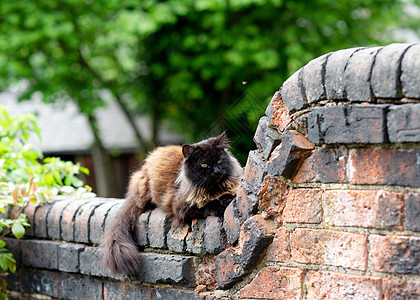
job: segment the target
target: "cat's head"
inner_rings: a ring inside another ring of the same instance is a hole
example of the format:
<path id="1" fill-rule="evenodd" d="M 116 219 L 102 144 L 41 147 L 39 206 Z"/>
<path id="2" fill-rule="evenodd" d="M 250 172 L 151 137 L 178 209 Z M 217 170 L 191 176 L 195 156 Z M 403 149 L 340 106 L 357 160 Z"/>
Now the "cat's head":
<path id="1" fill-rule="evenodd" d="M 227 137 L 225 132 L 221 134 L 221 135 L 207 139 L 195 144 L 187 145 L 183 145 L 182 150 L 184 157 L 184 166 L 186 175 L 191 182 L 198 186 L 207 188 L 220 183 L 226 180 L 228 180 L 232 173 L 233 163 L 231 159 L 231 155 L 228 150 L 229 146 Z"/>

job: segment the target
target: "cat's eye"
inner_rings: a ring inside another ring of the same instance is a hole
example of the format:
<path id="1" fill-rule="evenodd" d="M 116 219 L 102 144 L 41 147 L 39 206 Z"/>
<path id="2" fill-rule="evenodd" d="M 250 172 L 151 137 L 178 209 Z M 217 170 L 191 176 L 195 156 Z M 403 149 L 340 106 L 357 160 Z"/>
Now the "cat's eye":
<path id="1" fill-rule="evenodd" d="M 208 165 L 204 163 L 203 164 L 202 162 L 201 167 L 206 168 L 208 167 Z"/>
<path id="2" fill-rule="evenodd" d="M 216 163 L 220 164 L 222 161 L 222 159 L 221 159 Z"/>

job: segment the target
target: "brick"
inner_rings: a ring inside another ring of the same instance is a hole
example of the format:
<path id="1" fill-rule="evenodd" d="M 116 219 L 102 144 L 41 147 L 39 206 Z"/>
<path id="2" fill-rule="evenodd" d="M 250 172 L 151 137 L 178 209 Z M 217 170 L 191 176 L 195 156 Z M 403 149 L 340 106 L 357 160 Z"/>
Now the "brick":
<path id="1" fill-rule="evenodd" d="M 246 220 L 251 216 L 255 214 L 258 210 L 258 199 L 253 193 L 249 192 L 248 191 L 247 183 L 244 181 L 242 181 L 238 188 L 236 192 L 236 204 L 241 220 L 245 221 Z"/>
<path id="2" fill-rule="evenodd" d="M 49 296 L 55 298 L 60 298 L 60 274 L 56 272 L 52 272 L 47 270 L 29 269 L 25 269 L 25 271 L 20 272 L 21 291 L 32 294 L 39 294 Z"/>
<path id="3" fill-rule="evenodd" d="M 324 192 L 323 202 L 324 216 L 324 220 L 328 226 L 350 226 L 383 229 L 391 229 L 402 230 L 403 209 L 406 195 L 402 193 L 390 192 L 383 190 L 332 190 Z"/>
<path id="4" fill-rule="evenodd" d="M 103 294 L 103 284 L 102 279 L 94 278 L 95 277 L 83 276 L 78 274 L 60 273 L 60 299 L 96 299 L 100 300 L 104 299 Z"/>
<path id="5" fill-rule="evenodd" d="M 283 135 L 282 141 L 280 145 L 274 150 L 270 159 L 267 166 L 268 172 L 271 176 L 276 176 L 280 175 L 288 179 L 292 177 L 295 173 L 298 168 L 303 162 L 306 157 L 310 154 L 314 147 L 304 136 L 295 130 L 287 130 Z"/>
<path id="6" fill-rule="evenodd" d="M 223 221 L 221 218 L 214 216 L 208 216 L 206 220 L 204 232 L 204 242 L 206 253 L 213 254 L 217 254 L 225 249 L 225 243 L 226 238 L 223 229 Z"/>
<path id="7" fill-rule="evenodd" d="M 346 99 L 344 73 L 346 67 L 349 59 L 355 52 L 364 48 L 352 48 L 336 51 L 331 53 L 327 60 L 325 68 L 325 82 L 326 98 L 331 100 L 340 99 Z"/>
<path id="8" fill-rule="evenodd" d="M 253 138 L 254 142 L 262 153 L 263 159 L 268 159 L 275 147 L 279 144 L 281 140 L 281 136 L 279 132 L 275 129 L 270 127 L 270 124 L 267 116 L 263 116 L 259 121 L 255 134 Z"/>
<path id="9" fill-rule="evenodd" d="M 307 106 L 307 102 L 306 97 L 303 90 L 302 84 L 301 71 L 303 69 L 300 69 L 291 76 L 285 81 L 280 89 L 280 93 L 284 102 L 287 106 L 290 112 L 296 111 L 301 109 Z"/>
<path id="10" fill-rule="evenodd" d="M 92 200 L 81 206 L 77 212 L 75 216 L 74 227 L 74 242 L 90 243 L 89 233 L 90 219 L 94 212 L 97 207 L 104 203 L 105 200 L 96 199 L 92 199 Z"/>
<path id="11" fill-rule="evenodd" d="M 278 224 L 282 224 L 283 220 L 282 214 L 285 204 L 285 196 L 290 188 L 287 184 L 282 181 L 282 178 L 274 176 L 274 177 L 267 175 L 263 186 L 262 187 L 258 196 L 259 202 L 259 210 L 263 211 L 269 215 L 269 216 L 273 216 Z"/>
<path id="12" fill-rule="evenodd" d="M 52 208 L 52 204 L 45 203 L 45 204 L 38 206 L 35 211 L 33 227 L 34 227 L 34 234 L 36 237 L 45 238 L 48 236 L 47 221 L 48 214 L 51 208 Z"/>
<path id="13" fill-rule="evenodd" d="M 169 250 L 176 252 L 182 253 L 186 251 L 186 239 L 188 234 L 190 230 L 190 226 L 186 224 L 183 227 L 179 228 L 172 226 L 169 231 L 167 235 L 167 246 Z"/>
<path id="14" fill-rule="evenodd" d="M 290 223 L 320 223 L 322 220 L 322 191 L 319 189 L 292 189 L 286 194 L 285 199 L 286 203 L 283 212 L 283 221 Z"/>
<path id="15" fill-rule="evenodd" d="M 270 124 L 278 128 L 281 132 L 285 130 L 288 125 L 292 122 L 292 118 L 290 116 L 290 112 L 288 108 L 284 102 L 280 93 L 281 92 L 276 92 L 273 96 L 267 108 L 266 112 L 266 116 L 268 117 Z"/>
<path id="16" fill-rule="evenodd" d="M 249 152 L 248 158 L 244 170 L 244 176 L 249 188 L 256 193 L 260 186 L 266 173 L 266 164 L 263 160 L 259 155 L 257 149 Z"/>
<path id="17" fill-rule="evenodd" d="M 34 225 L 34 219 L 35 211 L 37 206 L 33 205 L 32 203 L 28 203 L 28 205 L 24 208 L 23 213 L 27 216 L 30 226 L 28 227 L 26 227 L 25 234 L 26 237 L 33 237 L 35 233 L 33 223 Z"/>
<path id="18" fill-rule="evenodd" d="M 372 270 L 380 272 L 392 273 L 411 274 L 420 275 L 420 257 L 418 254 L 420 251 L 420 237 L 413 237 L 397 236 L 393 235 L 389 236 L 375 235 L 371 234 L 369 238 L 369 243 L 370 247 L 369 258 L 370 266 Z"/>
<path id="19" fill-rule="evenodd" d="M 349 150 L 348 167 L 347 165 L 348 173 L 349 183 L 354 184 L 378 184 L 391 185 L 414 186 L 420 186 L 420 165 L 417 157 L 420 157 L 420 149 L 392 149 L 370 148 L 358 148 Z"/>
<path id="20" fill-rule="evenodd" d="M 273 222 L 266 220 L 260 215 L 256 215 L 246 220 L 242 227 L 239 239 L 238 247 L 233 249 L 238 256 L 240 264 L 243 269 L 248 270 L 254 267 L 256 263 L 260 260 L 266 249 L 272 241 L 275 233 L 275 228 Z"/>
<path id="21" fill-rule="evenodd" d="M 326 96 L 324 83 L 325 69 L 326 62 L 330 54 L 329 53 L 312 60 L 302 68 L 302 82 L 305 92 L 306 97 L 309 104 L 325 99 L 325 95 Z"/>
<path id="22" fill-rule="evenodd" d="M 26 266 L 41 268 L 50 269 L 58 269 L 58 251 L 60 243 L 52 241 L 40 240 L 21 240 L 20 243 L 22 264 Z"/>
<path id="23" fill-rule="evenodd" d="M 7 237 L 2 238 L 2 240 L 6 243 L 6 247 L 9 252 L 11 253 L 18 264 L 21 263 L 21 240 L 19 240 L 13 237 L 9 238 Z"/>
<path id="24" fill-rule="evenodd" d="M 94 244 L 99 244 L 102 238 L 104 232 L 105 220 L 105 219 L 112 207 L 123 201 L 107 201 L 99 206 L 95 208 L 95 209 L 89 220 L 89 241 Z"/>
<path id="25" fill-rule="evenodd" d="M 303 299 L 303 294 L 302 285 L 303 287 L 304 274 L 302 270 L 295 268 L 267 266 L 260 270 L 254 279 L 237 293 L 238 297 L 242 299 L 244 298 L 261 299 Z"/>
<path id="26" fill-rule="evenodd" d="M 61 232 L 60 235 L 62 240 L 67 241 L 74 241 L 74 223 L 77 211 L 78 211 L 80 207 L 89 201 L 90 200 L 76 200 L 67 205 L 62 212 L 62 213 L 60 221 L 60 228 Z"/>
<path id="27" fill-rule="evenodd" d="M 325 183 L 347 183 L 346 167 L 348 150 L 345 148 L 324 148 L 315 151 L 303 162 L 293 179 L 297 183 L 318 182 Z"/>
<path id="28" fill-rule="evenodd" d="M 308 117 L 308 130 L 309 140 L 315 144 L 331 144 L 340 143 L 344 144 L 353 143 L 382 143 L 387 142 L 385 115 L 388 105 L 338 105 L 340 106 L 317 107 L 312 109 Z"/>
<path id="29" fill-rule="evenodd" d="M 168 218 L 164 212 L 158 208 L 152 211 L 149 218 L 148 233 L 148 238 L 150 247 L 157 248 L 166 248 L 166 236 L 169 229 L 170 223 Z"/>
<path id="30" fill-rule="evenodd" d="M 0 278 L 5 280 L 7 285 L 7 290 L 10 291 L 19 291 L 21 290 L 20 285 L 20 274 L 21 272 L 19 268 L 18 269 L 15 273 L 9 272 L 4 272 L 4 273 L 0 275 Z M 10 296 L 9 294 L 9 298 L 10 300 Z"/>
<path id="31" fill-rule="evenodd" d="M 100 251 L 99 251 L 97 247 L 85 247 L 84 251 L 80 253 L 79 258 L 79 263 L 80 273 L 83 274 L 95 276 L 100 276 L 113 278 L 122 279 L 122 276 L 116 276 L 111 273 L 105 266 L 102 261 L 102 255 Z"/>
<path id="32" fill-rule="evenodd" d="M 238 241 L 240 233 L 240 229 L 242 224 L 242 221 L 240 217 L 240 214 L 237 207 L 237 199 L 235 198 L 227 207 L 224 213 L 223 223 L 223 227 L 225 231 L 228 243 L 232 245 L 233 245 Z"/>
<path id="33" fill-rule="evenodd" d="M 194 286 L 194 258 L 185 256 L 150 253 L 140 253 L 141 269 L 135 278 L 139 280 L 151 283 L 158 283 L 181 284 L 191 287 Z"/>
<path id="34" fill-rule="evenodd" d="M 109 210 L 108 213 L 105 218 L 104 223 L 104 231 L 105 233 L 108 227 L 109 227 L 113 220 L 117 215 L 120 209 L 124 202 L 125 201 L 120 201 Z"/>
<path id="35" fill-rule="evenodd" d="M 239 257 L 230 249 L 226 249 L 218 255 L 216 257 L 215 261 L 217 286 L 221 289 L 227 289 L 231 287 L 239 281 L 244 276 L 248 273 L 241 265 L 239 261 Z"/>
<path id="36" fill-rule="evenodd" d="M 296 262 L 308 264 L 316 264 L 336 266 L 357 270 L 365 271 L 367 267 L 367 237 L 363 235 L 346 232 L 320 229 L 296 228 L 292 235 L 292 257 Z"/>
<path id="37" fill-rule="evenodd" d="M 71 199 L 64 199 L 66 200 L 59 201 L 54 203 L 48 215 L 47 220 L 48 233 L 48 237 L 52 239 L 61 239 L 60 232 L 60 223 L 62 216 L 63 211 L 67 205 L 77 200 Z"/>
<path id="38" fill-rule="evenodd" d="M 395 43 L 386 46 L 379 50 L 372 68 L 371 83 L 373 93 L 376 98 L 402 98 L 400 79 L 400 62 L 405 52 L 410 45 L 408 44 L 399 44 Z"/>
<path id="39" fill-rule="evenodd" d="M 420 211 L 420 194 L 418 193 L 410 193 L 406 202 L 404 210 L 404 228 L 407 230 L 416 231 L 420 231 L 420 217 L 419 219 Z"/>
<path id="40" fill-rule="evenodd" d="M 401 64 L 401 78 L 402 92 L 406 98 L 420 98 L 420 89 L 418 88 L 420 85 L 420 55 L 419 57 L 420 49 L 420 45 L 412 45 L 405 53 L 402 59 Z"/>
<path id="41" fill-rule="evenodd" d="M 80 263 L 80 253 L 84 251 L 85 246 L 80 244 L 73 244 L 65 243 L 58 246 L 58 268 L 60 271 L 78 273 L 80 270 L 79 261 Z"/>
<path id="42" fill-rule="evenodd" d="M 381 278 L 377 277 L 366 276 L 348 275 L 334 272 L 322 271 L 309 271 L 306 278 L 305 284 L 307 292 L 307 299 L 382 299 L 381 288 Z"/>
<path id="43" fill-rule="evenodd" d="M 196 273 L 197 275 L 197 279 L 196 284 L 199 285 L 205 285 L 206 289 L 214 289 L 217 287 L 216 278 L 216 273 L 215 258 L 216 257 L 213 256 L 209 257 L 204 257 L 200 264 L 198 265 Z"/>
<path id="44" fill-rule="evenodd" d="M 385 300 L 398 299 L 420 299 L 420 281 L 404 280 L 389 278 L 383 278 L 383 292 Z"/>
<path id="45" fill-rule="evenodd" d="M 394 143 L 407 142 L 420 142 L 420 118 L 417 117 L 420 115 L 420 104 L 406 104 L 402 105 L 394 105 L 390 106 L 389 111 L 387 117 L 387 128 L 390 142 Z"/>
<path id="46" fill-rule="evenodd" d="M 361 102 L 366 101 L 372 101 L 373 97 L 372 96 L 370 82 L 371 70 L 377 53 L 382 47 L 374 47 L 372 48 L 368 48 L 362 49 L 354 53 L 349 57 L 347 65 L 344 72 L 344 76 L 345 92 L 348 100 Z"/>
<path id="47" fill-rule="evenodd" d="M 204 219 L 194 219 L 191 224 L 191 231 L 187 234 L 186 241 L 186 250 L 189 252 L 196 254 L 204 254 L 206 249 L 205 250 L 204 237 L 205 232 L 206 220 Z"/>
<path id="48" fill-rule="evenodd" d="M 277 230 L 272 243 L 269 248 L 267 252 L 267 260 L 271 262 L 287 262 L 291 259 L 290 237 L 290 233 L 288 229 L 284 227 L 277 229 Z"/>

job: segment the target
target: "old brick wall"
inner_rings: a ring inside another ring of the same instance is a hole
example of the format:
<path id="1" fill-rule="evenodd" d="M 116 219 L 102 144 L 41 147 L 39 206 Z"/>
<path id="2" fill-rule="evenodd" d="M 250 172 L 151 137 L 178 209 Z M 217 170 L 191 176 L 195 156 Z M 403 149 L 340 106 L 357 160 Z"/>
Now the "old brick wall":
<path id="1" fill-rule="evenodd" d="M 228 207 L 223 220 L 213 217 L 196 221 L 180 230 L 174 231 L 160 210 L 146 212 L 139 219 L 136 233 L 138 244 L 145 249 L 141 254 L 144 268 L 136 278 L 114 278 L 101 264 L 97 247 L 106 226 L 123 201 L 116 199 L 81 200 L 58 198 L 50 205 L 25 208 L 32 226 L 23 240 L 7 238 L 6 242 L 19 262 L 18 273 L 7 276 L 8 287 L 16 298 L 36 294 L 68 299 L 268 299 L 420 299 L 420 45 L 393 44 L 383 47 L 346 49 L 324 55 L 310 62 L 290 77 L 273 96 L 264 116 L 260 120 L 254 139 L 257 149 L 250 152 L 245 168 L 245 176 L 234 200 Z"/>

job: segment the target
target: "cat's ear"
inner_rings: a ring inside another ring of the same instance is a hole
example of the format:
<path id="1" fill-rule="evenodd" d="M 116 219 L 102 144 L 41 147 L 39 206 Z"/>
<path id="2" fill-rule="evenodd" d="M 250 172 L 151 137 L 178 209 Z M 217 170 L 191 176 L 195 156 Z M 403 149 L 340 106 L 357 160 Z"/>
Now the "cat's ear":
<path id="1" fill-rule="evenodd" d="M 224 132 L 220 134 L 220 135 L 215 138 L 215 141 L 217 145 L 228 146 L 229 141 L 227 135 L 225 131 Z"/>
<path id="2" fill-rule="evenodd" d="M 183 145 L 182 148 L 182 152 L 184 157 L 187 157 L 188 156 L 193 152 L 194 148 L 192 145 L 186 144 L 187 145 Z"/>

